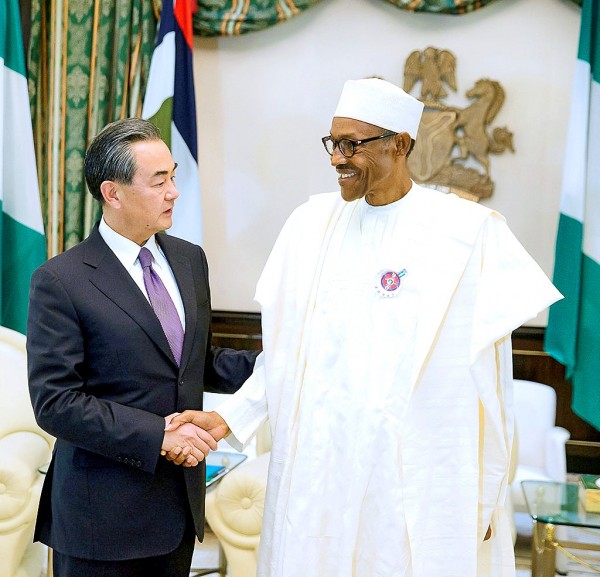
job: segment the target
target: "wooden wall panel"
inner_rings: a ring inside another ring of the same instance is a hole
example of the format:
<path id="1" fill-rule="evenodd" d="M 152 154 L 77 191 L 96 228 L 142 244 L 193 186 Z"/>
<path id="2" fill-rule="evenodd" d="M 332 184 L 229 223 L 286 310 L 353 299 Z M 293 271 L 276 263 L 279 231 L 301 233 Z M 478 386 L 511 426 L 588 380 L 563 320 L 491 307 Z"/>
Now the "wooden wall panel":
<path id="1" fill-rule="evenodd" d="M 557 425 L 562 426 L 570 431 L 572 440 L 587 441 L 600 441 L 600 432 L 573 413 L 571 407 L 572 388 L 570 382 L 566 381 L 564 367 L 543 351 L 544 328 L 521 327 L 513 333 L 513 373 L 515 378 L 530 380 L 549 384 L 554 388 L 557 394 Z"/>
<path id="2" fill-rule="evenodd" d="M 260 313 L 252 313 L 213 311 L 211 327 L 212 329 L 212 343 L 216 346 L 238 349 L 253 350 L 261 350 L 262 346 Z"/>
<path id="3" fill-rule="evenodd" d="M 513 332 L 513 373 L 515 378 L 530 380 L 549 384 L 555 389 L 557 396 L 557 411 L 556 424 L 570 431 L 571 437 L 567 444 L 567 468 L 569 472 L 600 474 L 600 432 L 577 416 L 571 409 L 572 386 L 565 378 L 564 366 L 559 363 L 543 351 L 544 328 L 522 327 Z"/>

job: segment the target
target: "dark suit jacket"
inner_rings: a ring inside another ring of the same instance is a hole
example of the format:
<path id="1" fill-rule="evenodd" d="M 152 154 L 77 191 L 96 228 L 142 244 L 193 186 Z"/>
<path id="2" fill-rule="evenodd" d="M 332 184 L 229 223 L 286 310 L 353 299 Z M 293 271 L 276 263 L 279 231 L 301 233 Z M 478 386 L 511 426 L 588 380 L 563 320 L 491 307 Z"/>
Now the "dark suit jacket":
<path id="1" fill-rule="evenodd" d="M 257 353 L 210 347 L 210 298 L 207 261 L 201 247 L 167 235 L 156 235 L 174 273 L 185 307 L 185 333 L 181 366 L 177 366 L 159 322 L 145 296 L 99 234 L 98 225 L 84 242 L 43 264 L 32 275 L 27 339 L 30 392 L 36 418 L 40 426 L 58 439 L 42 492 L 35 537 L 64 554 L 97 560 L 119 560 L 159 555 L 174 550 L 182 538 L 186 517 L 192 514 L 199 538 L 203 537 L 205 482 L 205 465 L 184 469 L 159 456 L 164 433 L 164 417 L 176 411 L 202 408 L 202 391 L 235 392 L 250 374 Z"/>

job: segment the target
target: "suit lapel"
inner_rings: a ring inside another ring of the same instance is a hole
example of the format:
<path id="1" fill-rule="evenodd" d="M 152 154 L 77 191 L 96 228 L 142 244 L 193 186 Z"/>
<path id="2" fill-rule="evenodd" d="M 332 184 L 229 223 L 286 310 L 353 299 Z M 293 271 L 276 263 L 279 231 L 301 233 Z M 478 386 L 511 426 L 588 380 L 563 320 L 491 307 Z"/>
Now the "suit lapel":
<path id="1" fill-rule="evenodd" d="M 133 319 L 166 356 L 175 364 L 175 361 L 167 340 L 157 317 L 149 303 L 130 275 L 104 241 L 101 236 L 96 225 L 87 241 L 85 257 L 84 262 L 95 269 L 90 276 L 90 280 L 105 296 L 111 300 Z"/>

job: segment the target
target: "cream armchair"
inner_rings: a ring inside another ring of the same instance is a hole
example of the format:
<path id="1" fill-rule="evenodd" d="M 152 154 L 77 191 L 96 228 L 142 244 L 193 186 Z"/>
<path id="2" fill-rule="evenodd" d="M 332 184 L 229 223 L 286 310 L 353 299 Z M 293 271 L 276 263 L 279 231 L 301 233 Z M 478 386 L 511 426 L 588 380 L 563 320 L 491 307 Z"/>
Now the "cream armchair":
<path id="1" fill-rule="evenodd" d="M 571 434 L 565 429 L 555 425 L 556 409 L 556 394 L 553 388 L 543 383 L 514 379 L 514 407 L 516 427 L 519 435 L 518 455 L 516 471 L 511 487 L 515 511 L 527 511 L 521 484 L 522 480 L 536 480 L 565 482 L 567 473 L 566 460 L 566 443 Z"/>
<path id="2" fill-rule="evenodd" d="M 0 577 L 39 577 L 44 563 L 45 549 L 43 545 L 31 542 L 43 480 L 43 475 L 37 470 L 49 462 L 54 439 L 37 426 L 29 398 L 26 361 L 25 338 L 22 334 L 0 326 Z"/>
<path id="3" fill-rule="evenodd" d="M 262 524 L 271 442 L 268 422 L 261 426 L 257 435 L 257 458 L 246 460 L 223 478 L 215 488 L 207 493 L 206 502 L 206 519 L 219 541 L 225 555 L 229 577 L 255 577 L 257 569 L 257 555 Z"/>

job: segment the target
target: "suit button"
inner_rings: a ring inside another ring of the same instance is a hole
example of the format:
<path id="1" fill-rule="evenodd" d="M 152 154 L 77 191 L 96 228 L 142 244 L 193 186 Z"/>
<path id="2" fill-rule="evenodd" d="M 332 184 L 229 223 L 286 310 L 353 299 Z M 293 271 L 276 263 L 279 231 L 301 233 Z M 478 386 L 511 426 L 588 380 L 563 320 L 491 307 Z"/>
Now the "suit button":
<path id="1" fill-rule="evenodd" d="M 184 385 L 184 381 L 183 379 L 179 381 L 179 385 L 182 386 Z"/>

